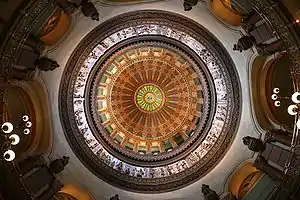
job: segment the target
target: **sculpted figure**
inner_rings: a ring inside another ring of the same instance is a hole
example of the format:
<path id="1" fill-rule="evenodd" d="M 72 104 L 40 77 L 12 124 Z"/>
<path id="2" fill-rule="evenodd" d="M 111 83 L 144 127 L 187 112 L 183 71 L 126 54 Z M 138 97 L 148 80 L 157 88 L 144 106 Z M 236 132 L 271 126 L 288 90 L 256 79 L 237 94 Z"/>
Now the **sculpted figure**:
<path id="1" fill-rule="evenodd" d="M 40 69 L 44 71 L 49 71 L 49 70 L 51 71 L 59 67 L 60 65 L 55 61 L 46 57 L 42 57 L 40 58 L 35 61 L 35 65 Z"/>
<path id="2" fill-rule="evenodd" d="M 205 200 L 218 200 L 220 199 L 217 193 L 209 188 L 209 186 L 205 184 L 202 184 L 202 192 L 204 196 Z"/>
<path id="3" fill-rule="evenodd" d="M 237 44 L 234 44 L 233 50 L 242 52 L 243 50 L 247 50 L 251 48 L 255 43 L 255 38 L 252 36 L 244 36 L 238 40 Z"/>
<path id="4" fill-rule="evenodd" d="M 69 157 L 65 156 L 61 157 L 63 158 L 57 159 L 55 160 L 50 163 L 49 168 L 49 169 L 52 173 L 57 174 L 63 171 L 65 167 L 69 162 Z"/>
<path id="5" fill-rule="evenodd" d="M 119 200 L 119 195 L 118 194 L 114 195 L 114 196 L 109 199 L 111 200 Z"/>
<path id="6" fill-rule="evenodd" d="M 195 6 L 196 6 L 199 0 L 184 0 L 184 5 L 183 3 L 184 11 L 190 11 L 194 5 Z"/>
<path id="7" fill-rule="evenodd" d="M 249 150 L 256 152 L 261 152 L 265 150 L 265 146 L 263 142 L 259 139 L 248 136 L 247 136 L 243 138 L 243 141 L 244 145 L 248 146 Z"/>
<path id="8" fill-rule="evenodd" d="M 81 10 L 84 16 L 89 17 L 93 20 L 99 21 L 99 14 L 96 8 L 93 3 L 92 3 L 87 0 L 83 0 L 82 3 L 82 5 Z"/>

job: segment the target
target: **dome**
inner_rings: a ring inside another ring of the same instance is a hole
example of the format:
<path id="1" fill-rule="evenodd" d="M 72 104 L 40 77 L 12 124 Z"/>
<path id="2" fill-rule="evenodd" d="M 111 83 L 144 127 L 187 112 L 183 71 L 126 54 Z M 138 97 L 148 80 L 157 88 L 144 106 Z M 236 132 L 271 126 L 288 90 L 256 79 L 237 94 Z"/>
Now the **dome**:
<path id="1" fill-rule="evenodd" d="M 113 148 L 121 154 L 138 162 L 143 166 L 143 161 L 147 161 L 146 165 L 152 164 L 157 166 L 159 161 L 167 160 L 181 153 L 200 136 L 207 120 L 210 106 L 209 90 L 206 79 L 200 67 L 183 51 L 168 43 L 159 41 L 163 39 L 158 36 L 155 38 L 151 38 L 140 37 L 142 41 L 122 47 L 122 49 L 115 52 L 99 67 L 94 77 L 90 105 L 94 121 L 99 132 L 107 134 L 101 134 L 102 138 Z"/>
<path id="2" fill-rule="evenodd" d="M 234 65 L 224 47 L 206 30 L 198 24 L 179 15 L 167 12 L 146 10 L 123 14 L 103 23 L 89 33 L 76 48 L 69 60 L 63 75 L 60 90 L 60 111 L 65 133 L 73 150 L 85 165 L 89 169 L 100 178 L 118 187 L 138 192 L 162 192 L 176 189 L 196 181 L 212 169 L 217 162 L 221 160 L 234 137 L 240 116 L 240 96 L 239 83 Z"/>

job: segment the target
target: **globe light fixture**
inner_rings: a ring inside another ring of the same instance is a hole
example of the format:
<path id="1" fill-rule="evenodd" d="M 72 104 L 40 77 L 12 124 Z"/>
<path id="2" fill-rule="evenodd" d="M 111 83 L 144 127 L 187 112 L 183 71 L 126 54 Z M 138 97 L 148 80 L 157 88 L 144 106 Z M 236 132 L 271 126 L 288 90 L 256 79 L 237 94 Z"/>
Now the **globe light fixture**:
<path id="1" fill-rule="evenodd" d="M 278 98 L 279 97 L 275 94 L 274 94 L 271 96 L 272 100 L 277 100 Z"/>
<path id="2" fill-rule="evenodd" d="M 13 129 L 13 125 L 9 122 L 6 122 L 2 124 L 1 128 L 2 132 L 8 134 L 12 132 L 14 128 Z"/>
<path id="3" fill-rule="evenodd" d="M 296 127 L 299 129 L 300 129 L 300 119 L 298 119 L 298 117 L 300 109 L 300 92 L 294 92 L 291 97 L 282 97 L 279 95 L 280 89 L 278 88 L 273 88 L 273 93 L 271 96 L 271 98 L 274 102 L 275 107 L 279 107 L 281 104 L 280 100 L 283 99 L 290 99 L 294 104 L 288 106 L 287 111 L 289 115 L 297 117 Z"/>
<path id="4" fill-rule="evenodd" d="M 11 139 L 11 145 L 16 145 L 20 142 L 20 138 L 17 134 L 13 134 L 9 136 L 9 139 Z"/>
<path id="5" fill-rule="evenodd" d="M 296 115 L 297 114 L 299 109 L 298 108 L 296 105 L 290 105 L 287 110 L 290 116 L 291 115 Z"/>
<path id="6" fill-rule="evenodd" d="M 29 121 L 29 116 L 26 115 L 22 116 L 22 123 L 18 125 L 14 126 L 11 122 L 6 122 L 1 125 L 1 135 L 4 139 L 3 145 L 2 143 L 0 148 L 4 150 L 3 157 L 3 159 L 9 162 L 14 160 L 16 156 L 14 151 L 12 147 L 17 145 L 20 143 L 21 139 L 20 134 L 28 135 L 31 131 L 30 132 L 30 127 L 32 127 L 32 122 Z"/>
<path id="7" fill-rule="evenodd" d="M 8 150 L 4 152 L 3 157 L 6 161 L 13 161 L 15 159 L 15 155 L 14 151 L 10 150 Z"/>
<path id="8" fill-rule="evenodd" d="M 278 88 L 274 88 L 273 91 L 273 93 L 278 94 L 280 91 L 280 89 Z"/>
<path id="9" fill-rule="evenodd" d="M 27 135 L 31 132 L 30 131 L 27 127 L 26 130 L 25 128 L 23 132 L 26 136 Z"/>
<path id="10" fill-rule="evenodd" d="M 299 104 L 300 102 L 300 92 L 295 92 L 292 96 L 292 100 L 295 104 Z"/>
<path id="11" fill-rule="evenodd" d="M 30 119 L 29 118 L 27 115 L 24 115 L 22 118 L 23 121 L 26 122 Z"/>

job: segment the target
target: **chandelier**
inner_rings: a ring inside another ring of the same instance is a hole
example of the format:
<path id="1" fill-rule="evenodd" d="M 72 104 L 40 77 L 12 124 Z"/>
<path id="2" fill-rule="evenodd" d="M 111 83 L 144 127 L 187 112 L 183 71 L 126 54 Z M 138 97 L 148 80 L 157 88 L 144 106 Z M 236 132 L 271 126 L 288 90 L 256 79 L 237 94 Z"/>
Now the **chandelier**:
<path id="1" fill-rule="evenodd" d="M 296 125 L 299 130 L 300 128 L 300 120 L 298 114 L 299 116 L 300 110 L 300 92 L 294 92 L 291 97 L 281 97 L 279 94 L 280 90 L 279 88 L 275 88 L 273 89 L 273 93 L 271 97 L 271 98 L 274 102 L 274 105 L 277 107 L 281 106 L 280 105 L 280 100 L 283 99 L 291 99 L 293 103 L 293 104 L 288 106 L 287 111 L 289 115 L 297 117 L 296 118 Z"/>
<path id="2" fill-rule="evenodd" d="M 12 161 L 14 160 L 16 156 L 14 150 L 13 152 L 13 147 L 19 144 L 21 139 L 20 138 L 20 134 L 28 135 L 31 131 L 30 130 L 31 125 L 32 127 L 32 122 L 29 121 L 29 116 L 25 115 L 22 118 L 22 122 L 19 124 L 15 126 L 10 122 L 4 122 L 1 126 L 1 141 L 2 139 L 1 149 L 3 153 L 3 159 L 7 161 Z"/>

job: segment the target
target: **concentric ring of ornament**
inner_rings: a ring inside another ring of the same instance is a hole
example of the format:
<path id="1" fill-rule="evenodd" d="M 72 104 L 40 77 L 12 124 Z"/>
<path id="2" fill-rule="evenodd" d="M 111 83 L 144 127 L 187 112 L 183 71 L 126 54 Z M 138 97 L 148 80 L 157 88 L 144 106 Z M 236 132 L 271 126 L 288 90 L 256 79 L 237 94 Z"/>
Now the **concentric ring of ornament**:
<path id="1" fill-rule="evenodd" d="M 151 84 L 146 84 L 141 86 L 137 89 L 135 94 L 134 97 L 134 101 L 137 105 L 137 107 L 143 111 L 149 112 L 150 113 L 155 111 L 159 109 L 164 103 L 164 95 L 162 91 L 158 86 Z"/>
<path id="2" fill-rule="evenodd" d="M 99 71 L 95 76 L 92 91 L 98 91 L 97 96 L 92 95 L 91 109 L 98 131 L 105 134 L 100 134 L 110 146 L 126 157 L 136 160 L 143 161 L 147 161 L 146 165 L 150 165 L 149 161 L 156 161 L 151 165 L 159 165 L 158 161 L 164 161 L 173 157 L 181 153 L 186 150 L 186 146 L 190 146 L 202 133 L 203 128 L 206 124 L 208 114 L 210 105 L 207 85 L 206 80 L 199 67 L 186 55 L 178 49 L 169 44 L 156 41 L 145 41 L 123 47 L 122 50 L 117 51 L 101 66 Z M 139 105 L 135 103 L 136 93 L 146 86 L 148 89 L 144 90 L 146 95 L 151 88 L 156 88 L 162 96 L 163 106 L 155 112 L 149 113 L 139 109 Z"/>
<path id="3" fill-rule="evenodd" d="M 86 37 L 75 51 L 64 73 L 61 85 L 60 112 L 66 135 L 75 152 L 85 165 L 101 178 L 118 187 L 139 192 L 160 192 L 173 190 L 184 186 L 200 178 L 212 168 L 220 159 L 228 147 L 235 133 L 240 116 L 240 98 L 239 83 L 235 69 L 227 53 L 217 40 L 198 24 L 181 16 L 161 11 L 138 11 L 121 15 L 102 24 Z M 170 38 L 188 46 L 205 64 L 212 77 L 216 95 L 216 109 L 213 115 L 212 125 L 209 131 L 198 147 L 192 150 L 187 156 L 169 164 L 156 167 L 150 166 L 138 166 L 119 159 L 106 150 L 107 145 L 98 141 L 92 131 L 88 122 L 86 114 L 85 90 L 91 72 L 103 55 L 120 42 L 133 39 L 143 35 L 156 35 Z"/>

